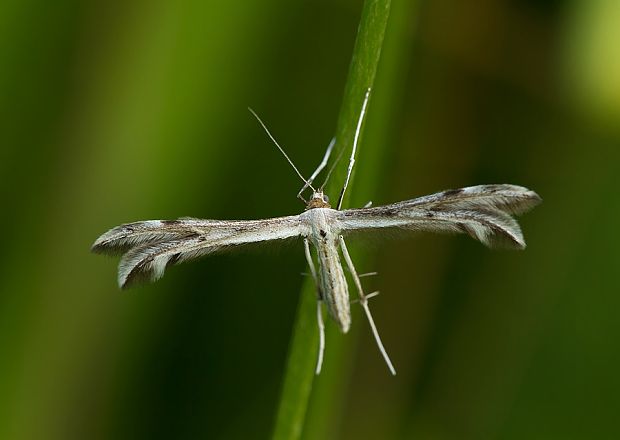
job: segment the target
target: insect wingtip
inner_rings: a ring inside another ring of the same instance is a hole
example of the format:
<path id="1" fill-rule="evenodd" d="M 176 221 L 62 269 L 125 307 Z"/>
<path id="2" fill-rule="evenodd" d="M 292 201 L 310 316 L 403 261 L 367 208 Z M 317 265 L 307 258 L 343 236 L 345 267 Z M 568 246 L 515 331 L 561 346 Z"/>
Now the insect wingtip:
<path id="1" fill-rule="evenodd" d="M 510 251 L 511 250 L 521 251 L 526 249 L 527 246 L 526 243 L 522 237 L 517 237 L 512 236 L 508 240 L 504 239 L 501 239 L 493 243 L 489 243 L 489 248 L 493 249 L 506 250 Z"/>
<path id="2" fill-rule="evenodd" d="M 103 250 L 104 237 L 108 234 L 106 232 L 98 237 L 97 238 L 93 243 L 90 248 L 90 251 L 94 253 L 101 253 Z"/>
<path id="3" fill-rule="evenodd" d="M 122 226 L 118 226 L 107 231 L 99 236 L 90 247 L 90 251 L 94 253 L 101 254 L 107 254 L 114 255 L 120 251 L 118 236 L 120 231 L 122 231 Z"/>
<path id="4" fill-rule="evenodd" d="M 131 271 L 126 270 L 121 264 L 119 269 L 117 281 L 120 290 L 126 290 L 133 285 L 136 280 L 132 275 Z"/>
<path id="5" fill-rule="evenodd" d="M 91 245 L 90 250 L 91 253 L 100 254 L 106 253 L 110 249 L 106 249 L 105 243 L 102 240 L 98 239 Z"/>
<path id="6" fill-rule="evenodd" d="M 535 191 L 530 189 L 524 188 L 525 192 L 533 202 L 539 203 L 543 201 L 542 197 Z"/>
<path id="7" fill-rule="evenodd" d="M 526 189 L 525 194 L 526 198 L 526 202 L 522 209 L 514 213 L 522 214 L 528 211 L 541 204 L 543 201 L 542 197 L 536 192 L 532 190 Z"/>
<path id="8" fill-rule="evenodd" d="M 543 198 L 537 193 L 533 191 L 532 190 L 533 195 L 533 199 L 537 205 L 542 203 L 543 202 Z"/>
<path id="9" fill-rule="evenodd" d="M 128 285 L 127 280 L 119 277 L 118 282 L 118 286 L 121 291 L 127 290 L 129 286 Z"/>

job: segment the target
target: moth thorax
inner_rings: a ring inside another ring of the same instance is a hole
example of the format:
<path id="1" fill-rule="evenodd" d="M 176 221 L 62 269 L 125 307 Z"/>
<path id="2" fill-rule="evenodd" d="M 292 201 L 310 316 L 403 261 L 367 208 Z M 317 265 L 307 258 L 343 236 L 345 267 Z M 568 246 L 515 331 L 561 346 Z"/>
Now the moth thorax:
<path id="1" fill-rule="evenodd" d="M 329 197 L 321 191 L 315 191 L 306 206 L 306 210 L 317 208 L 331 208 L 331 205 L 329 203 Z"/>

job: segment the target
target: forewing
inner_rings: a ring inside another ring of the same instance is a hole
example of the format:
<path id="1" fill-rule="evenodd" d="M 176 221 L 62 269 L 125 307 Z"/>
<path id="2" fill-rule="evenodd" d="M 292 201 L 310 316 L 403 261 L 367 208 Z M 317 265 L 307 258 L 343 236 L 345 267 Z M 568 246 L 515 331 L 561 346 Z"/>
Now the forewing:
<path id="1" fill-rule="evenodd" d="M 499 185 L 482 185 L 446 191 L 381 207 L 345 210 L 339 214 L 339 226 L 344 234 L 365 230 L 387 228 L 399 228 L 416 231 L 455 232 L 464 232 L 490 247 L 503 247 L 523 249 L 526 245 L 518 223 L 512 216 L 524 213 L 541 202 L 541 198 L 534 192 L 526 188 L 514 185 L 501 184 Z"/>
<path id="2" fill-rule="evenodd" d="M 142 280 L 154 281 L 162 277 L 167 266 L 225 249 L 245 244 L 284 239 L 298 236 L 304 231 L 298 215 L 264 220 L 235 221 L 204 220 L 200 219 L 154 220 L 131 223 L 118 226 L 105 233 L 96 240 L 92 247 L 93 252 L 112 254 L 123 253 L 119 266 L 118 281 L 122 289 Z"/>

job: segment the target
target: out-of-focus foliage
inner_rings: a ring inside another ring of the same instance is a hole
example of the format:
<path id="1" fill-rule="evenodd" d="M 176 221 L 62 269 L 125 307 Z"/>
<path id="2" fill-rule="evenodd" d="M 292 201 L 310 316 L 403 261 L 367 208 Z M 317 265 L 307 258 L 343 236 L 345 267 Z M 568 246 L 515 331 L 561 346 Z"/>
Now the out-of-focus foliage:
<path id="1" fill-rule="evenodd" d="M 307 174 L 315 167 L 334 131 L 362 2 L 347 1 L 145 2 L 6 0 L 0 5 L 0 161 L 3 233 L 0 280 L 0 439 L 266 438 L 271 432 L 304 266 L 301 244 L 217 256 L 172 269 L 156 284 L 121 293 L 115 285 L 115 260 L 89 254 L 89 245 L 105 229 L 132 220 L 186 216 L 213 218 L 256 218 L 297 213 L 304 207 L 294 198 L 300 183 L 245 109 L 249 104 L 263 117 L 299 167 Z M 520 220 L 529 246 L 525 252 L 492 252 L 465 237 L 420 236 L 350 246 L 365 259 L 360 271 L 380 271 L 367 287 L 382 292 L 372 303 L 377 323 L 399 373 L 394 379 L 387 373 L 359 309 L 354 308 L 352 335 L 331 334 L 323 377 L 317 378 L 307 424 L 306 438 L 539 439 L 616 438 L 620 388 L 618 248 L 620 205 L 620 45 L 617 1 L 482 0 L 477 2 L 393 0 L 392 15 L 363 143 L 381 143 L 381 157 L 359 151 L 352 205 L 391 202 L 448 188 L 481 183 L 516 183 L 538 190 L 545 203 Z M 344 371 L 330 378 L 331 349 L 343 347 Z"/>

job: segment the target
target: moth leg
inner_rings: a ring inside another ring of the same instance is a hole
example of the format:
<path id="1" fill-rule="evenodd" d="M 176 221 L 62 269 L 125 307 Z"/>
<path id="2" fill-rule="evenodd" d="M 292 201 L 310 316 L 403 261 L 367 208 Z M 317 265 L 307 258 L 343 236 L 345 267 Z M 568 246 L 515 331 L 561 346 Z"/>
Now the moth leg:
<path id="1" fill-rule="evenodd" d="M 368 306 L 368 298 L 375 295 L 374 293 L 368 296 L 364 294 L 360 279 L 356 271 L 345 243 L 344 238 L 340 234 L 339 239 L 343 255 L 353 279 L 359 295 L 359 302 L 363 308 L 370 325 L 378 347 L 391 373 L 395 376 L 396 372 L 390 359 L 384 347 Z"/>
<path id="2" fill-rule="evenodd" d="M 381 293 L 378 291 L 376 291 L 366 295 L 366 299 L 369 299 L 379 295 Z M 354 304 L 360 302 L 360 300 L 359 299 L 355 299 L 349 302 L 352 304 Z M 361 275 L 360 276 L 361 278 Z"/>
<path id="3" fill-rule="evenodd" d="M 312 183 L 317 176 L 326 166 L 332 151 L 335 144 L 336 139 L 337 138 L 333 137 L 330 142 L 328 146 L 324 156 L 321 162 L 301 189 L 297 195 L 298 198 L 302 198 L 301 195 Z"/>
<path id="4" fill-rule="evenodd" d="M 322 301 L 318 299 L 317 304 L 317 322 L 319 330 L 319 348 L 316 367 L 315 370 L 315 374 L 318 375 L 320 374 L 322 366 L 325 347 L 325 330 L 322 311 Z"/>
<path id="5" fill-rule="evenodd" d="M 336 209 L 340 211 L 342 204 L 344 195 L 348 186 L 352 172 L 355 161 L 355 157 L 359 138 L 361 131 L 362 124 L 364 119 L 369 98 L 371 89 L 368 88 L 365 95 L 355 132 L 353 143 L 352 150 L 347 171 L 347 175 L 342 190 L 341 190 Z"/>
<path id="6" fill-rule="evenodd" d="M 305 254 L 310 270 L 312 276 L 315 282 L 317 289 L 317 320 L 319 332 L 319 346 L 317 362 L 315 373 L 316 375 L 320 374 L 322 366 L 325 346 L 325 330 L 322 311 L 322 296 L 319 289 L 319 285 L 313 260 L 311 255 L 309 242 L 308 238 L 304 238 L 304 246 Z"/>

